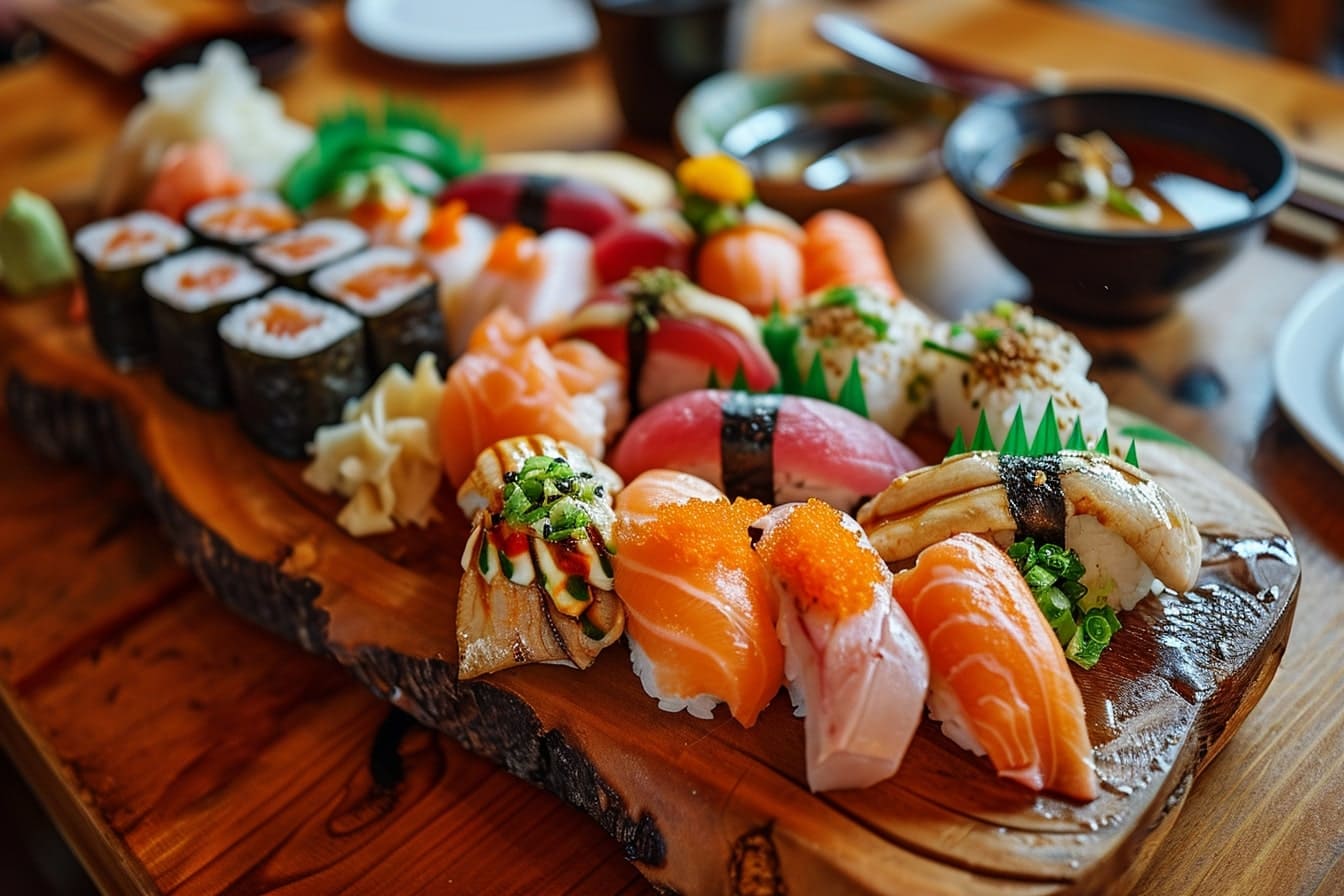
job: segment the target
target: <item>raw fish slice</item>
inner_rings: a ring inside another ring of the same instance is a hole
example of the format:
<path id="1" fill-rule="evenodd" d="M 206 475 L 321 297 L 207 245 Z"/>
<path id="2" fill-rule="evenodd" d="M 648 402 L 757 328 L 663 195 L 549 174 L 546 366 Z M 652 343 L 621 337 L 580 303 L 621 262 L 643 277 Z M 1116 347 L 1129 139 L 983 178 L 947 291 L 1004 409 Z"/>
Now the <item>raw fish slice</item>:
<path id="1" fill-rule="evenodd" d="M 1081 694 L 1069 671 L 1063 650 L 1013 562 L 998 547 L 975 535 L 959 534 L 923 550 L 914 568 L 896 575 L 893 593 L 921 636 L 929 658 L 932 682 L 930 705 L 944 723 L 944 732 L 962 745 L 987 754 L 1000 775 L 1036 791 L 1049 790 L 1086 802 L 1097 797 L 1097 784 Z"/>
<path id="2" fill-rule="evenodd" d="M 816 497 L 847 511 L 866 497 L 884 491 L 894 478 L 923 464 L 913 452 L 874 423 L 836 405 L 797 396 L 757 395 L 719 390 L 699 390 L 669 398 L 634 419 L 611 455 L 610 463 L 627 480 L 650 468 L 678 469 L 703 478 L 732 495 L 779 503 Z"/>
<path id="3" fill-rule="evenodd" d="M 706 290 L 738 302 L 757 315 L 767 315 L 776 304 L 787 311 L 803 296 L 803 256 L 796 241 L 771 227 L 743 225 L 718 232 L 701 244 L 697 264 L 698 281 Z"/>
<path id="4" fill-rule="evenodd" d="M 562 364 L 538 337 L 525 337 L 517 345 L 507 340 L 525 329 L 504 310 L 488 318 L 471 344 L 478 347 L 461 356 L 449 370 L 439 415 L 440 445 L 445 470 L 451 482 L 459 485 L 471 470 L 479 452 L 500 439 L 540 433 L 573 443 L 597 459 L 603 456 L 607 435 L 624 417 L 610 413 L 609 406 L 620 408 L 621 368 L 596 351 L 566 351 Z M 597 384 L 589 391 L 573 393 L 566 386 Z M 580 365 L 588 373 L 587 382 L 578 369 Z"/>
<path id="5" fill-rule="evenodd" d="M 805 291 L 810 292 L 837 286 L 866 286 L 875 289 L 889 299 L 896 300 L 903 294 L 894 277 L 881 238 L 870 223 L 848 212 L 831 209 L 814 214 L 804 225 L 805 240 L 803 246 Z"/>
<path id="6" fill-rule="evenodd" d="M 867 787 L 895 774 L 920 721 L 929 681 L 928 658 L 907 617 L 891 596 L 892 575 L 853 519 L 821 502 L 813 500 L 776 509 L 752 526 L 762 534 L 756 546 L 780 600 L 779 636 L 785 650 L 785 673 L 799 713 L 806 716 L 807 783 L 815 791 Z"/>
<path id="7" fill-rule="evenodd" d="M 629 484 L 617 497 L 615 587 L 626 604 L 626 628 L 631 644 L 632 660 L 646 691 L 667 711 L 686 709 L 698 717 L 710 718 L 716 702 L 726 702 L 734 718 L 749 728 L 782 685 L 783 652 L 773 627 L 778 606 L 765 574 L 750 545 L 747 527 L 768 509 L 757 501 L 730 501 L 707 483 L 670 471 L 650 471 Z"/>

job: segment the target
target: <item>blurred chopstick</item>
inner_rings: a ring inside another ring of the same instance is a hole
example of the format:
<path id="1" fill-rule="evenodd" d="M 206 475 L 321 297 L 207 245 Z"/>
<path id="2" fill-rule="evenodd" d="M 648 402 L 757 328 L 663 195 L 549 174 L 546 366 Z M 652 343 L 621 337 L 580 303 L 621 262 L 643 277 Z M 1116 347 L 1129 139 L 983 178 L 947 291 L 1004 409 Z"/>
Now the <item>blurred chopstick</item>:
<path id="1" fill-rule="evenodd" d="M 53 40 L 118 77 L 131 76 L 141 68 L 150 52 L 164 43 L 178 25 L 178 17 L 163 6 L 142 0 L 30 0 L 20 6 L 20 14 L 27 22 Z"/>

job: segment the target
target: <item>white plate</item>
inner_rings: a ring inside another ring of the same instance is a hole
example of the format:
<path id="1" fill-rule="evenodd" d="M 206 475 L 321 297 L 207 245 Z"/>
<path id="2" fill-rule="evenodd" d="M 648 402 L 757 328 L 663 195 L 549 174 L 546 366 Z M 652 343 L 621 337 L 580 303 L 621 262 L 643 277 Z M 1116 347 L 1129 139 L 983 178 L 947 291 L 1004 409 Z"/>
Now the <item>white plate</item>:
<path id="1" fill-rule="evenodd" d="M 1344 473 L 1344 271 L 1337 271 L 1316 282 L 1285 320 L 1276 341 L 1273 366 L 1276 390 L 1281 407 L 1306 439 L 1340 471 Z"/>
<path id="2" fill-rule="evenodd" d="M 583 52 L 596 43 L 597 27 L 588 3 L 581 0 L 405 0 L 347 0 L 346 23 L 354 37 L 363 44 L 386 55 L 426 64 L 471 67 L 502 66 L 545 60 Z"/>

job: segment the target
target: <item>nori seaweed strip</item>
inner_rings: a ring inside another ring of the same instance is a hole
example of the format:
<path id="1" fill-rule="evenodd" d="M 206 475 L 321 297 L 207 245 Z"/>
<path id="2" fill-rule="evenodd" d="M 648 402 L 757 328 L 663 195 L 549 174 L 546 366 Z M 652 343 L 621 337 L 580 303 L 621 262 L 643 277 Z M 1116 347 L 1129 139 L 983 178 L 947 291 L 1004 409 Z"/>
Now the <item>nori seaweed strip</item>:
<path id="1" fill-rule="evenodd" d="M 174 253 L 166 253 L 141 264 L 114 270 L 101 269 L 79 254 L 78 260 L 86 296 L 90 323 L 97 348 L 117 368 L 124 370 L 156 359 L 156 344 L 151 317 L 151 301 L 142 284 L 143 273 L 153 264 Z"/>
<path id="2" fill-rule="evenodd" d="M 431 281 L 395 308 L 377 317 L 362 317 L 369 353 L 370 372 L 374 378 L 393 363 L 399 363 L 408 370 L 413 370 L 421 353 L 430 352 L 435 356 L 440 369 L 445 369 L 448 356 L 443 318 L 437 295 L 437 281 Z M 350 304 L 347 308 L 358 313 L 358 305 Z"/>
<path id="3" fill-rule="evenodd" d="M 548 207 L 551 192 L 562 183 L 563 178 L 547 175 L 528 175 L 523 177 L 516 202 L 515 217 L 520 224 L 536 232 L 542 232 L 548 229 Z"/>
<path id="4" fill-rule="evenodd" d="M 1060 455 L 1033 457 L 999 455 L 999 473 L 1007 494 L 1008 504 L 1017 526 L 1017 538 L 1032 537 L 1038 544 L 1047 543 L 1064 547 L 1066 508 L 1060 480 Z"/>
<path id="5" fill-rule="evenodd" d="M 173 391 L 199 406 L 209 409 L 217 409 L 229 405 L 230 396 L 218 326 L 220 319 L 237 304 L 253 297 L 247 296 L 234 301 L 224 302 L 196 311 L 186 311 L 161 301 L 153 300 L 151 310 L 154 328 L 159 347 L 159 365 L 165 382 Z"/>
<path id="6" fill-rule="evenodd" d="M 777 416 L 782 399 L 780 395 L 734 392 L 727 395 L 722 406 L 721 437 L 720 441 L 722 478 L 725 493 L 731 498 L 742 497 L 773 503 L 774 493 L 773 443 Z"/>

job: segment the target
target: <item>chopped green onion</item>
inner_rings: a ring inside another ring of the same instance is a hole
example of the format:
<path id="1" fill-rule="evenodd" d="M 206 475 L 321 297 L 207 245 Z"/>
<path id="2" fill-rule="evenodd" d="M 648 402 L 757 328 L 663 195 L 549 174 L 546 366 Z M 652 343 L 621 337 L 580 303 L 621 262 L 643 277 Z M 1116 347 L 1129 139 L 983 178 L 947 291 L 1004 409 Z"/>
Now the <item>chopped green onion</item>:
<path id="1" fill-rule="evenodd" d="M 923 348 L 929 350 L 934 351 L 970 364 L 974 360 L 972 356 L 936 342 L 929 339 L 925 339 L 922 344 Z"/>
<path id="2" fill-rule="evenodd" d="M 1089 596 L 1087 588 L 1079 581 L 1086 570 L 1075 552 L 1047 542 L 1037 547 L 1033 538 L 1027 537 L 1014 542 L 1006 551 L 1021 573 L 1043 615 L 1065 651 L 1066 658 L 1085 668 L 1092 668 L 1113 636 L 1120 628 L 1120 621 L 1101 595 Z"/>

